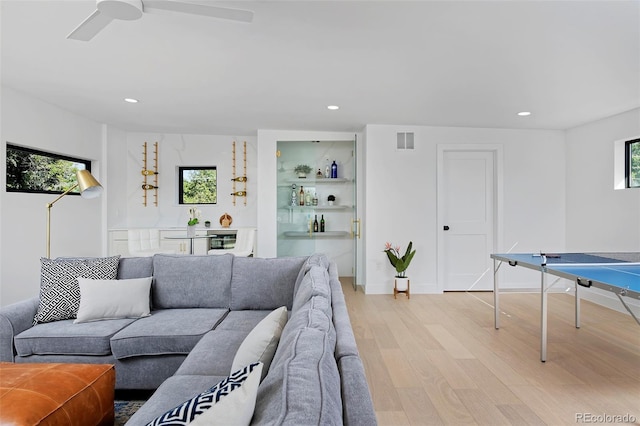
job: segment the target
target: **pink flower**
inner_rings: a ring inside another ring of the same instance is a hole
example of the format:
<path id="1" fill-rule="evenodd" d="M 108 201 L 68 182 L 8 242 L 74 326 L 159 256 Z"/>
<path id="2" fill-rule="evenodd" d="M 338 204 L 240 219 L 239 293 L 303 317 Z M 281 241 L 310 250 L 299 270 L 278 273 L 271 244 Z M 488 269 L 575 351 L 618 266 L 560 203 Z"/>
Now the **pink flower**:
<path id="1" fill-rule="evenodd" d="M 400 253 L 400 247 L 399 245 L 395 247 L 395 251 L 398 253 Z"/>
<path id="2" fill-rule="evenodd" d="M 390 250 L 392 248 L 392 244 L 390 242 L 386 242 L 385 245 L 385 250 Z"/>

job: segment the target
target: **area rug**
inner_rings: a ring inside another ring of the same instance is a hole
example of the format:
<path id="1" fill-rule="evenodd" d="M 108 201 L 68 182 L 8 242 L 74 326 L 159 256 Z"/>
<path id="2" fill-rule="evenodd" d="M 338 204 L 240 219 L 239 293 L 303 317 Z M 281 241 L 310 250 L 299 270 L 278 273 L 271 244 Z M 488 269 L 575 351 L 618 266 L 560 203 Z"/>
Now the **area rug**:
<path id="1" fill-rule="evenodd" d="M 123 426 L 129 419 L 146 401 L 142 400 L 118 400 L 114 402 L 115 406 L 115 417 L 114 426 Z"/>

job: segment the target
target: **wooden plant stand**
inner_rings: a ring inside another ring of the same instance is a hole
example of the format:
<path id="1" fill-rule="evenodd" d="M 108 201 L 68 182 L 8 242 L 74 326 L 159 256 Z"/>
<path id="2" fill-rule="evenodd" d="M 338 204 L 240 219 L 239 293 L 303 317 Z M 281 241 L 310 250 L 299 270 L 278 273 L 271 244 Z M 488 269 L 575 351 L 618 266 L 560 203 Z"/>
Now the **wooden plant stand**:
<path id="1" fill-rule="evenodd" d="M 394 279 L 394 299 L 396 299 L 398 293 L 404 293 L 406 294 L 408 299 L 410 299 L 410 281 L 411 280 L 407 279 L 407 286 L 406 290 L 398 290 L 397 283 L 397 279 Z"/>

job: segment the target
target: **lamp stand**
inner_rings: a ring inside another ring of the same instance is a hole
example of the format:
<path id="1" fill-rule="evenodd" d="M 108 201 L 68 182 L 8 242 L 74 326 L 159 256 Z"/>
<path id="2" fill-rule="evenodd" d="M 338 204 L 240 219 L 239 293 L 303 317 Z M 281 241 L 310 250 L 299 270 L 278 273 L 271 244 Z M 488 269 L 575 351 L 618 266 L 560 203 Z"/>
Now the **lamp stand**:
<path id="1" fill-rule="evenodd" d="M 71 187 L 51 202 L 46 204 L 47 212 L 46 235 L 46 257 L 50 259 L 50 239 L 51 231 L 50 233 L 51 225 L 51 208 L 55 203 L 74 189 L 80 185 L 77 183 Z"/>

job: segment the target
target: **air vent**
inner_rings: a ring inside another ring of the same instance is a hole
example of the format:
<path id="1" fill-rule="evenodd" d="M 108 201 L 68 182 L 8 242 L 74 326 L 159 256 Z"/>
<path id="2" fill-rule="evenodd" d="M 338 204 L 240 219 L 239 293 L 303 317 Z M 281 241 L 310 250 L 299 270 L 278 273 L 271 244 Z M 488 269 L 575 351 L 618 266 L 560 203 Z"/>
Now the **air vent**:
<path id="1" fill-rule="evenodd" d="M 414 132 L 397 132 L 397 150 L 414 150 Z"/>

